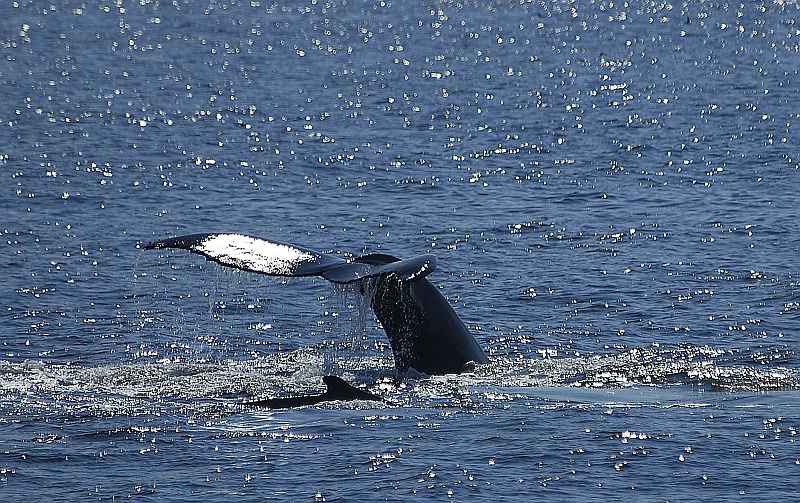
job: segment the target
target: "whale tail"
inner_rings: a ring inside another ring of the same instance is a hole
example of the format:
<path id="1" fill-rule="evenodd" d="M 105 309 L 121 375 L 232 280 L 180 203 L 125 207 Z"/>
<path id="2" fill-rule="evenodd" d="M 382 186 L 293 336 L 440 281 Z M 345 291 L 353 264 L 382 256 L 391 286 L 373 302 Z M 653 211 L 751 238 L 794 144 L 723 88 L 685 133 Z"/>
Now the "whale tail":
<path id="1" fill-rule="evenodd" d="M 459 373 L 469 368 L 468 363 L 488 364 L 488 359 L 465 325 L 439 291 L 426 278 L 437 266 L 436 256 L 428 254 L 402 260 L 390 255 L 370 254 L 348 261 L 341 258 L 297 246 L 240 234 L 223 233 L 219 234 L 196 234 L 158 241 L 145 245 L 144 249 L 183 249 L 198 254 L 227 267 L 274 276 L 319 276 L 338 284 L 358 283 L 362 294 L 368 295 L 372 308 L 388 336 L 397 369 L 402 372 L 410 368 L 429 374 Z"/>

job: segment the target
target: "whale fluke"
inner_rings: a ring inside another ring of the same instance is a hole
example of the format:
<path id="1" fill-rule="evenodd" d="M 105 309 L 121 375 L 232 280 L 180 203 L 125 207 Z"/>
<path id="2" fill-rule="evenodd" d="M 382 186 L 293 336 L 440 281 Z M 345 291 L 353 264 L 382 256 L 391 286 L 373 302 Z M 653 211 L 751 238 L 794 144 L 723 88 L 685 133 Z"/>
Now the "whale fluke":
<path id="1" fill-rule="evenodd" d="M 468 363 L 486 364 L 488 358 L 462 321 L 436 287 L 425 278 L 436 270 L 437 260 L 434 255 L 426 254 L 403 260 L 387 254 L 370 254 L 347 261 L 339 257 L 297 246 L 240 234 L 225 233 L 189 235 L 158 241 L 145 245 L 145 249 L 182 249 L 199 254 L 222 265 L 246 271 L 275 276 L 320 276 L 332 282 L 342 284 L 357 283 L 361 293 L 368 296 L 373 310 L 388 336 L 398 371 L 405 371 L 411 368 L 427 374 L 459 373 L 472 367 Z"/>
<path id="2" fill-rule="evenodd" d="M 226 234 L 196 234 L 158 241 L 145 245 L 145 250 L 173 248 L 182 249 L 203 255 L 208 259 L 229 267 L 262 274 L 280 276 L 311 276 L 320 275 L 326 270 L 346 264 L 342 259 L 300 247 L 287 244 L 239 234 L 224 233 Z"/>
<path id="3" fill-rule="evenodd" d="M 223 233 L 221 234 L 196 234 L 153 242 L 144 246 L 147 250 L 172 248 L 181 249 L 200 254 L 222 265 L 246 271 L 275 276 L 321 276 L 334 283 L 350 283 L 370 277 L 386 275 L 396 273 L 402 281 L 413 281 L 424 277 L 436 269 L 436 256 L 428 254 L 405 260 L 393 258 L 389 261 L 374 262 L 357 259 L 350 262 L 336 256 L 324 254 L 298 246 L 240 234 Z M 387 257 L 383 255 L 374 256 Z"/>

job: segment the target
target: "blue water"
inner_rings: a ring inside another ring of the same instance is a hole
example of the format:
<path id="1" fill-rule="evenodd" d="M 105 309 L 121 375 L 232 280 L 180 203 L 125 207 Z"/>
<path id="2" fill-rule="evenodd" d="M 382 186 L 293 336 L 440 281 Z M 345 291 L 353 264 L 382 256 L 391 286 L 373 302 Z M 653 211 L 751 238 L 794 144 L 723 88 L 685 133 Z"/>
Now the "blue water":
<path id="1" fill-rule="evenodd" d="M 57 1 L 6 1 L 0 21 L 0 268 L 0 500 L 57 501 L 93 499 L 298 501 L 549 500 L 788 501 L 797 495 L 800 368 L 800 152 L 800 11 L 794 2 L 442 1 Z M 346 256 L 378 251 L 403 257 L 435 252 L 440 266 L 432 275 L 492 360 L 473 374 L 433 377 L 396 374 L 386 337 L 361 300 L 318 279 L 282 280 L 232 272 L 185 253 L 140 250 L 144 243 L 182 233 L 238 231 Z M 241 400 L 320 392 L 325 374 L 334 374 L 387 399 L 387 403 L 335 403 L 284 411 L 241 409 Z"/>

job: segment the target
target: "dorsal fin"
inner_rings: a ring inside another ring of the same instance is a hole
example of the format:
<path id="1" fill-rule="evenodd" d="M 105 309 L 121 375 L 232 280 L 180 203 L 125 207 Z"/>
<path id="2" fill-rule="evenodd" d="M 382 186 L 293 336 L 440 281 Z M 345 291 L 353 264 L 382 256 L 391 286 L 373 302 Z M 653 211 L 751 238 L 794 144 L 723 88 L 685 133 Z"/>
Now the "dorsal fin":
<path id="1" fill-rule="evenodd" d="M 323 394 L 276 398 L 245 402 L 241 405 L 248 407 L 261 407 L 273 409 L 281 409 L 315 405 L 321 403 L 331 401 L 349 401 L 353 400 L 374 401 L 385 401 L 380 397 L 372 394 L 352 386 L 342 379 L 331 375 L 322 377 L 327 389 Z"/>
<path id="2" fill-rule="evenodd" d="M 323 381 L 327 387 L 327 391 L 323 395 L 326 400 L 361 400 L 382 401 L 382 398 L 378 397 L 351 385 L 339 377 L 329 375 L 323 377 Z"/>

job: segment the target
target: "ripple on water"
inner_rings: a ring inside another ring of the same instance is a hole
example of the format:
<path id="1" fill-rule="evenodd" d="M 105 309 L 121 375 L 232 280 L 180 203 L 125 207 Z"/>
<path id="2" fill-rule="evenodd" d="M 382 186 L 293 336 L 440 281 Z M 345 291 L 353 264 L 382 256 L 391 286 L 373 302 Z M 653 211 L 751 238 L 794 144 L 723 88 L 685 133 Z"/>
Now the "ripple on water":
<path id="1" fill-rule="evenodd" d="M 798 251 L 797 3 L 791 2 L 416 2 L 93 2 L 9 2 L 0 41 L 0 185 L 2 286 L 0 383 L 0 482 L 4 496 L 50 499 L 146 497 L 180 501 L 196 496 L 255 500 L 502 499 L 662 500 L 695 497 L 722 500 L 757 494 L 762 500 L 787 500 L 787 474 L 796 473 L 798 282 L 792 267 Z M 135 245 L 173 235 L 218 231 L 245 232 L 349 256 L 379 251 L 408 257 L 430 249 L 440 256 L 435 280 L 490 354 L 492 363 L 462 377 L 396 376 L 384 336 L 368 312 L 317 282 L 269 283 L 215 270 L 191 258 L 143 255 Z M 283 412 L 241 410 L 242 399 L 320 392 L 329 372 L 387 398 L 387 403 L 328 404 Z"/>

